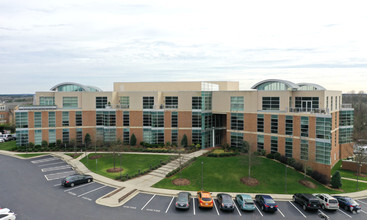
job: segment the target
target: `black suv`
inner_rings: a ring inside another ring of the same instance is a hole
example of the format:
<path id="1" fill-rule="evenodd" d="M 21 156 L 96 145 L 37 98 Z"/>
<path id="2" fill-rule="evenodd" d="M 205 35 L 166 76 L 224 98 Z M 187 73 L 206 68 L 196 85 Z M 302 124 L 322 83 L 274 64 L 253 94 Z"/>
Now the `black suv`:
<path id="1" fill-rule="evenodd" d="M 320 204 L 318 198 L 312 195 L 313 194 L 301 193 L 297 193 L 293 195 L 293 201 L 300 204 L 304 210 L 317 210 L 320 208 Z"/>

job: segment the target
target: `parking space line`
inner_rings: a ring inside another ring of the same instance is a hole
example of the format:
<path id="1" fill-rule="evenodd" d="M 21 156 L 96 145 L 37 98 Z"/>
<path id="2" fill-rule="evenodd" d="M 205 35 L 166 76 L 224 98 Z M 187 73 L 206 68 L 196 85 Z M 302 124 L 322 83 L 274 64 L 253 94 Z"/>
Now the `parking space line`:
<path id="1" fill-rule="evenodd" d="M 323 215 L 327 217 L 327 219 L 330 219 L 329 216 L 328 217 L 325 213 L 318 209 L 319 212 Z"/>
<path id="2" fill-rule="evenodd" d="M 31 161 L 31 163 L 36 164 L 50 161 L 59 160 L 61 159 L 54 157 L 52 158 L 45 159 L 35 160 Z"/>
<path id="3" fill-rule="evenodd" d="M 215 207 L 216 211 L 219 217 L 219 215 L 220 215 L 217 208 L 215 200 L 213 198 L 213 203 Z"/>
<path id="4" fill-rule="evenodd" d="M 165 212 L 166 213 L 167 213 L 175 197 L 173 196 Z"/>
<path id="5" fill-rule="evenodd" d="M 143 206 L 141 210 L 143 210 L 150 202 L 156 195 L 154 194 L 147 203 Z"/>
<path id="6" fill-rule="evenodd" d="M 193 214 L 196 215 L 195 206 L 195 198 L 191 198 L 193 199 Z"/>
<path id="7" fill-rule="evenodd" d="M 283 217 L 285 217 L 285 216 L 278 207 L 278 210 Z"/>
<path id="8" fill-rule="evenodd" d="M 299 211 L 299 213 L 301 213 L 304 218 L 308 218 L 294 205 L 291 201 L 289 201 L 290 205 L 291 203 L 292 205 L 295 209 Z"/>
<path id="9" fill-rule="evenodd" d="M 44 177 L 45 177 L 47 181 L 55 180 L 64 178 L 70 174 L 74 174 L 76 172 L 74 171 L 66 171 L 68 172 L 64 172 L 49 174 L 45 174 Z M 60 176 L 62 177 L 52 178 L 54 179 L 49 179 L 48 176 L 58 175 L 59 174 L 67 174 L 65 175 Z"/>
<path id="10" fill-rule="evenodd" d="M 356 200 L 359 202 L 367 205 L 367 203 L 359 200 Z"/>
<path id="11" fill-rule="evenodd" d="M 55 184 L 54 187 L 59 186 L 61 186 L 61 184 Z"/>
<path id="12" fill-rule="evenodd" d="M 58 166 L 54 167 L 46 168 L 41 169 L 42 172 L 46 172 L 59 170 L 68 169 L 72 167 L 70 165 L 66 165 L 64 166 Z"/>
<path id="13" fill-rule="evenodd" d="M 263 217 L 263 214 L 262 213 L 257 206 L 256 202 L 255 205 L 255 206 L 258 212 L 259 212 L 262 217 Z"/>
<path id="14" fill-rule="evenodd" d="M 54 165 L 58 164 L 65 163 L 64 161 L 62 162 L 61 162 L 46 164 L 38 165 L 38 167 L 46 166 L 50 165 Z"/>
<path id="15" fill-rule="evenodd" d="M 242 215 L 239 210 L 235 201 L 236 200 L 232 200 L 234 201 L 234 204 L 237 210 L 239 215 L 242 216 Z"/>
<path id="16" fill-rule="evenodd" d="M 367 212 L 366 212 L 362 210 L 360 211 L 366 214 L 367 214 Z"/>
<path id="17" fill-rule="evenodd" d="M 350 218 L 352 218 L 352 216 L 351 216 L 340 209 L 337 210 L 341 212 Z"/>
<path id="18" fill-rule="evenodd" d="M 91 182 L 89 183 L 75 187 L 69 188 L 71 189 L 64 190 L 64 192 L 66 192 L 76 189 L 87 186 L 88 185 L 95 183 L 96 182 Z"/>
<path id="19" fill-rule="evenodd" d="M 84 199 L 90 201 L 91 201 L 93 200 L 87 197 L 81 197 Z"/>
<path id="20" fill-rule="evenodd" d="M 74 196 L 76 196 L 76 194 L 72 192 L 67 192 L 70 194 Z"/>
<path id="21" fill-rule="evenodd" d="M 90 193 L 96 191 L 105 187 L 107 186 L 105 185 L 104 185 L 100 187 L 92 190 L 84 193 L 80 195 L 77 196 L 80 197 L 82 196 Z"/>

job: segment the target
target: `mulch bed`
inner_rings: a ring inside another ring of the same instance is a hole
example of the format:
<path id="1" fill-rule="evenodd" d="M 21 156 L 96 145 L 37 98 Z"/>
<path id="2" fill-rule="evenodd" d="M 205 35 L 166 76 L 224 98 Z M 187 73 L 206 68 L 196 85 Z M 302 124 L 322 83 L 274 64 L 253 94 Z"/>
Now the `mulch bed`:
<path id="1" fill-rule="evenodd" d="M 122 167 L 121 169 L 119 168 L 111 168 L 107 169 L 108 174 L 109 173 L 113 173 L 123 171 Z"/>
<path id="2" fill-rule="evenodd" d="M 179 186 L 190 185 L 191 181 L 190 183 L 190 180 L 183 178 L 179 178 L 172 180 L 172 183 L 175 185 Z"/>
<path id="3" fill-rule="evenodd" d="M 94 156 L 90 156 L 87 158 L 92 159 L 97 159 L 103 157 L 103 155 L 92 155 Z"/>
<path id="4" fill-rule="evenodd" d="M 314 189 L 318 187 L 313 183 L 307 180 L 299 180 L 299 183 L 308 188 Z"/>
<path id="5" fill-rule="evenodd" d="M 240 179 L 243 184 L 250 186 L 255 186 L 259 184 L 259 181 L 255 178 L 247 177 L 243 177 Z"/>

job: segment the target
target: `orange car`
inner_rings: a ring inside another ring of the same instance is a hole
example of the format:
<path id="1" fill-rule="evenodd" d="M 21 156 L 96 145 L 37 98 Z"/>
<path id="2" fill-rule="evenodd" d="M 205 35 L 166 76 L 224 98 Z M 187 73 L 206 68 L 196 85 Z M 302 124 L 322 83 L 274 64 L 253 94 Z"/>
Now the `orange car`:
<path id="1" fill-rule="evenodd" d="M 213 208 L 213 199 L 210 192 L 204 191 L 198 191 L 197 194 L 199 208 L 203 208 L 201 207 L 208 208 Z"/>

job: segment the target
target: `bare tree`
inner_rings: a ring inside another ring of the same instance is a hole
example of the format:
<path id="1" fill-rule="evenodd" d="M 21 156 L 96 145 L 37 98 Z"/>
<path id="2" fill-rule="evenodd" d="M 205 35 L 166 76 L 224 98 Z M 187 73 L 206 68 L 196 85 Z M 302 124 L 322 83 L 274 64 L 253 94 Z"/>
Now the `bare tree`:
<path id="1" fill-rule="evenodd" d="M 359 177 L 361 174 L 361 168 L 363 165 L 363 164 L 367 165 L 367 153 L 364 151 L 363 146 L 367 146 L 366 143 L 367 143 L 366 140 L 357 140 L 355 144 L 355 151 L 354 151 L 356 166 L 357 164 L 356 170 L 357 168 L 357 182 L 356 189 L 358 192 L 359 188 Z"/>

